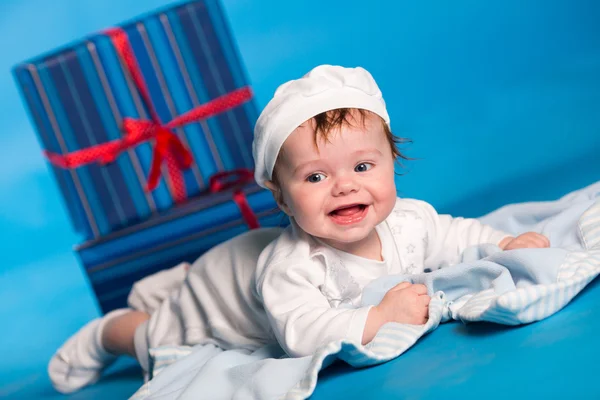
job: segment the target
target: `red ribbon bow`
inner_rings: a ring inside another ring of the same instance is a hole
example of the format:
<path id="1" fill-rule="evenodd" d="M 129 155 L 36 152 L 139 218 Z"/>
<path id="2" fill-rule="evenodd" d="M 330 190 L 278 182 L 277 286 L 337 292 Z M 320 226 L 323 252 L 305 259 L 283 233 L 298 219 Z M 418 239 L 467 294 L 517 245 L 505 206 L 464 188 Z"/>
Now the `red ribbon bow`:
<path id="1" fill-rule="evenodd" d="M 130 118 L 124 118 L 122 127 L 124 138 L 82 149 L 62 155 L 45 151 L 45 155 L 52 164 L 62 168 L 74 168 L 94 162 L 105 164 L 115 161 L 120 153 L 143 142 L 154 139 L 153 158 L 147 182 L 146 190 L 150 191 L 156 188 L 160 179 L 162 162 L 166 162 L 168 175 L 168 182 L 176 204 L 186 199 L 186 193 L 182 170 L 190 167 L 194 161 L 191 153 L 183 144 L 173 130 L 189 123 L 201 120 L 223 112 L 238 106 L 252 98 L 252 92 L 248 86 L 234 91 L 195 108 L 177 117 L 166 124 L 162 124 L 152 104 L 148 90 L 128 39 L 126 32 L 120 28 L 113 28 L 106 31 L 132 78 L 150 115 L 151 120 L 142 120 Z"/>
<path id="2" fill-rule="evenodd" d="M 250 229 L 254 229 L 259 227 L 258 219 L 249 205 L 245 196 L 241 189 L 242 186 L 253 181 L 253 172 L 247 169 L 235 169 L 237 170 L 225 171 L 214 174 L 209 181 L 209 190 L 213 193 L 224 191 L 237 186 L 239 188 L 233 192 L 233 199 L 239 208 L 243 218 Z"/>

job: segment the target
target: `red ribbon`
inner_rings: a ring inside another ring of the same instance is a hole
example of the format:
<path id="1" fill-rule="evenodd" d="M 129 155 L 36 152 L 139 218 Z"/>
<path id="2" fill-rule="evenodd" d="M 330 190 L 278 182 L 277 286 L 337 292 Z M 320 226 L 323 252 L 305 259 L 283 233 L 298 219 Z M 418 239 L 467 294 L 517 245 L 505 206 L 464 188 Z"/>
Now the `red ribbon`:
<path id="1" fill-rule="evenodd" d="M 214 174 L 209 181 L 209 190 L 213 193 L 220 192 L 235 187 L 239 188 L 233 192 L 233 199 L 239 208 L 243 218 L 250 229 L 254 229 L 260 226 L 257 218 L 249 204 L 245 195 L 239 187 L 253 181 L 253 172 L 247 169 L 235 169 L 237 170 L 225 171 Z"/>
<path id="2" fill-rule="evenodd" d="M 213 116 L 238 106 L 252 98 L 252 93 L 249 87 L 243 87 L 195 108 L 175 118 L 166 124 L 162 124 L 152 104 L 147 87 L 125 31 L 120 28 L 113 28 L 106 31 L 119 55 L 126 66 L 143 101 L 150 116 L 151 120 L 144 120 L 129 118 L 124 118 L 122 128 L 124 138 L 75 151 L 62 155 L 45 151 L 45 155 L 52 164 L 62 168 L 76 168 L 80 166 L 96 162 L 102 165 L 115 161 L 120 153 L 143 142 L 155 139 L 151 168 L 147 180 L 146 190 L 151 191 L 157 187 L 161 174 L 161 166 L 164 161 L 167 166 L 168 177 L 167 181 L 176 203 L 184 201 L 187 197 L 182 170 L 189 168 L 193 162 L 193 156 L 172 129 Z"/>

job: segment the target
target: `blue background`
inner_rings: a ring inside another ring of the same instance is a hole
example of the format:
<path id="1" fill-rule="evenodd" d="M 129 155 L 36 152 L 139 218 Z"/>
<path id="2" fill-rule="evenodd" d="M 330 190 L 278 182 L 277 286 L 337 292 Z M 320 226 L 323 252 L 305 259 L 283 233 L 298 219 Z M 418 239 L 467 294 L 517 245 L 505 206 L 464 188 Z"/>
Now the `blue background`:
<path id="1" fill-rule="evenodd" d="M 414 140 L 406 154 L 419 160 L 409 162 L 407 174 L 397 179 L 400 195 L 425 199 L 443 211 L 469 216 L 477 216 L 508 202 L 554 198 L 598 179 L 600 172 L 600 4 L 593 0 L 565 1 L 540 0 L 491 2 L 470 0 L 435 1 L 279 0 L 222 0 L 261 109 L 280 83 L 302 75 L 317 64 L 362 65 L 373 74 L 383 91 L 392 121 L 393 132 Z M 51 397 L 44 366 L 55 349 L 84 322 L 98 315 L 91 293 L 71 249 L 80 239 L 73 233 L 56 186 L 40 154 L 40 149 L 9 70 L 17 63 L 91 33 L 173 2 L 158 0 L 2 0 L 0 7 L 0 246 L 0 322 L 0 397 Z M 136 385 L 115 375 L 112 382 L 134 390 Z"/>

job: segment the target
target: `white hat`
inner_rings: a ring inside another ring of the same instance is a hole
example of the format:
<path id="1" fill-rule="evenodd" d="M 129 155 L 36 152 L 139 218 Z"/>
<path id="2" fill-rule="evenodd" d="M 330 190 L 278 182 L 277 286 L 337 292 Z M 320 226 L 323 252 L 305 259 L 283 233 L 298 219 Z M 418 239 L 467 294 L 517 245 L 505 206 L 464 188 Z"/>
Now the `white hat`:
<path id="1" fill-rule="evenodd" d="M 380 89 L 369 72 L 360 67 L 354 68 L 346 68 L 338 66 L 322 65 L 313 69 L 302 78 L 284 83 L 276 91 L 273 98 L 267 105 L 259 117 L 254 130 L 253 153 L 255 164 L 255 179 L 260 186 L 265 187 L 265 181 L 271 180 L 273 169 L 280 150 L 287 137 L 300 125 L 311 118 L 319 114 L 330 110 L 342 108 L 356 108 L 370 111 L 378 115 L 389 125 L 390 121 Z"/>

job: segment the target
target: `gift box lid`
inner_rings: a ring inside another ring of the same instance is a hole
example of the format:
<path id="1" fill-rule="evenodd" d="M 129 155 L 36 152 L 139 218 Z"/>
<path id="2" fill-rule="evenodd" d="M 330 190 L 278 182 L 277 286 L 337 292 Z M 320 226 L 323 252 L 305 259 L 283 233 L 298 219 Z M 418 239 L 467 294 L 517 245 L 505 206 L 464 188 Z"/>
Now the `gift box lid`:
<path id="1" fill-rule="evenodd" d="M 262 226 L 259 220 L 265 215 L 278 215 L 277 226 L 287 225 L 288 219 L 279 209 L 270 192 L 261 188 L 256 184 L 249 184 L 240 188 L 234 188 L 199 198 L 185 205 L 169 211 L 164 214 L 97 239 L 93 239 L 76 246 L 75 251 L 81 254 L 87 254 L 84 263 L 89 268 L 125 256 L 130 256 L 138 251 L 144 251 L 154 246 L 159 246 L 167 242 L 215 229 L 221 229 L 227 225 L 244 225 L 246 229 L 254 229 Z M 247 208 L 251 214 L 250 219 L 243 211 L 243 207 Z M 242 203 L 236 197 L 236 193 L 244 198 Z"/>
<path id="2" fill-rule="evenodd" d="M 192 263 L 209 249 L 250 229 L 246 220 L 242 217 L 239 207 L 233 200 L 236 189 L 222 192 L 191 203 L 177 210 L 169 211 L 167 215 L 151 220 L 79 246 L 76 250 L 103 312 L 126 306 L 126 298 L 134 282 L 163 269 L 172 267 L 184 261 Z M 277 207 L 271 194 L 253 183 L 244 187 L 241 192 L 245 197 L 261 228 L 286 226 L 290 221 Z M 220 264 L 213 267 L 220 268 Z"/>

